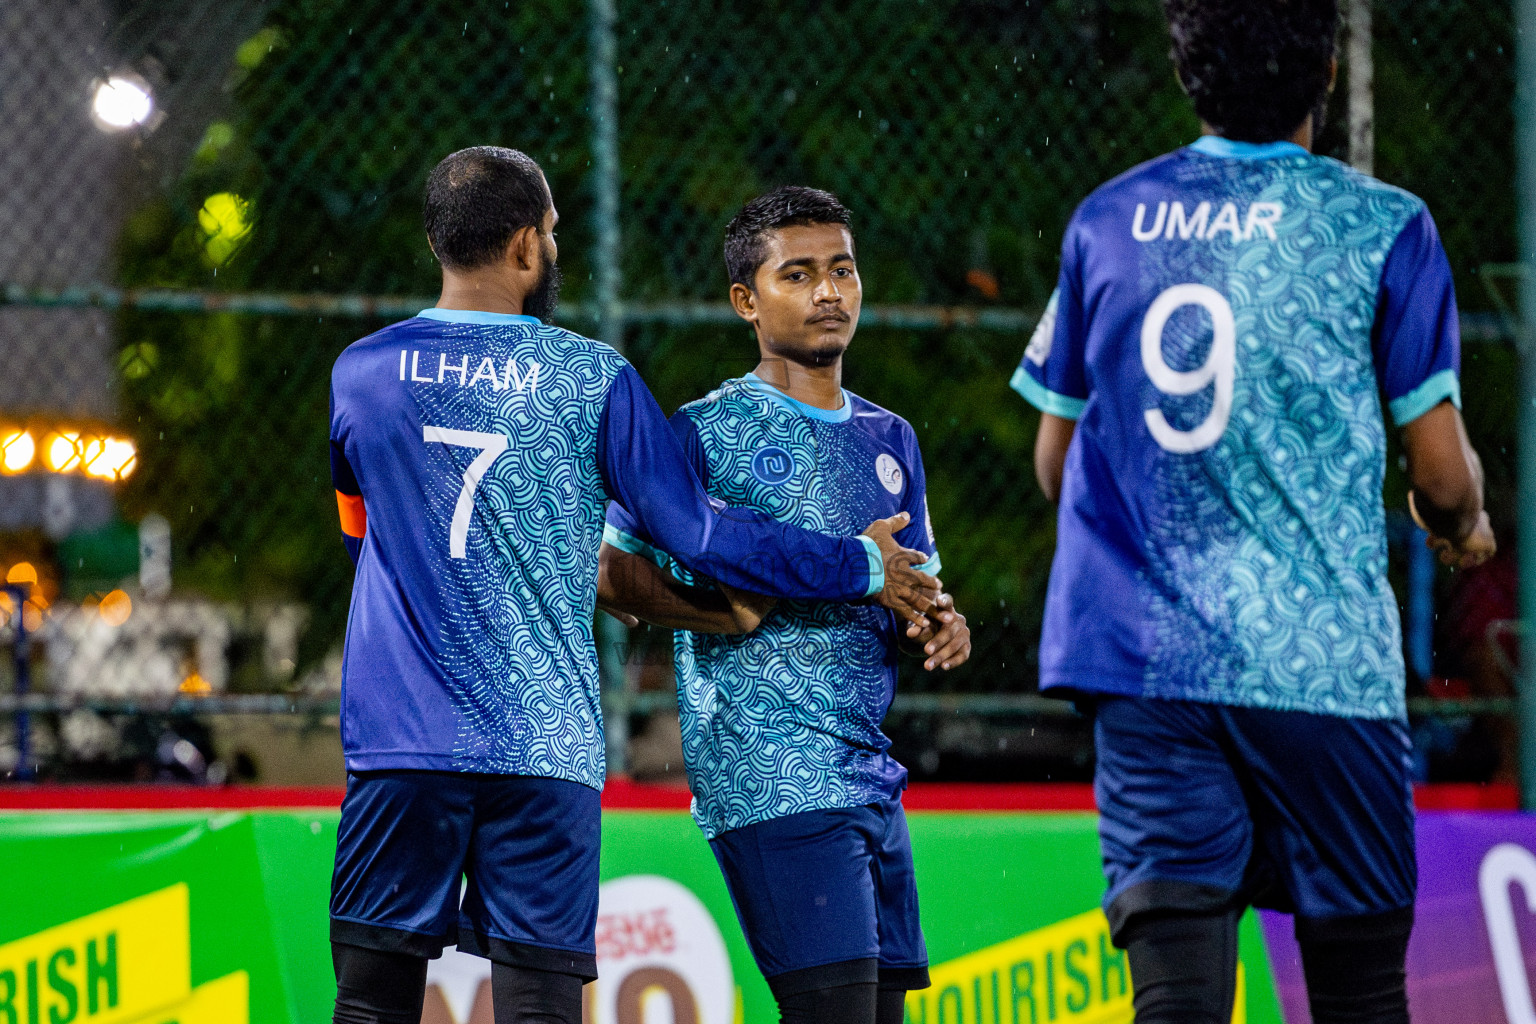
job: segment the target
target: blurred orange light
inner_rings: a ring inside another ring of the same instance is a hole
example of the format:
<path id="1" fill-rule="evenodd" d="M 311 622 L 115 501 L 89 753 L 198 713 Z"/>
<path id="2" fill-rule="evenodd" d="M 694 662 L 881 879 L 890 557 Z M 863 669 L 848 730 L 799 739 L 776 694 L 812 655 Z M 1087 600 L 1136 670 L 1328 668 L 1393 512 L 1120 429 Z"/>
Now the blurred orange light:
<path id="1" fill-rule="evenodd" d="M 0 625 L 8 624 L 10 621 L 15 609 L 15 605 L 13 600 L 8 592 L 0 592 Z"/>
<path id="2" fill-rule="evenodd" d="M 100 476 L 101 474 L 97 467 L 101 464 L 106 453 L 106 439 L 94 436 L 84 436 L 76 446 L 79 453 L 79 463 L 74 467 L 91 476 Z M 109 471 L 106 478 L 112 478 Z"/>
<path id="3" fill-rule="evenodd" d="M 23 621 L 25 629 L 29 631 L 35 631 L 41 628 L 43 617 L 43 612 L 38 606 L 29 601 L 23 605 Z"/>
<path id="4" fill-rule="evenodd" d="M 182 681 L 178 688 L 180 693 L 199 696 L 205 695 L 211 692 L 211 685 L 194 670 Z"/>
<path id="5" fill-rule="evenodd" d="M 36 444 L 30 432 L 20 429 L 14 429 L 0 433 L 0 471 L 8 473 L 20 473 L 30 466 L 36 454 Z"/>
<path id="6" fill-rule="evenodd" d="M 30 562 L 22 561 L 11 566 L 6 575 L 6 582 L 13 584 L 37 584 L 38 580 L 37 570 Z"/>
<path id="7" fill-rule="evenodd" d="M 65 472 L 78 468 L 80 463 L 80 434 L 70 431 L 61 431 L 51 435 L 44 441 L 44 459 L 48 468 L 56 472 Z"/>
<path id="8" fill-rule="evenodd" d="M 49 433 L 42 442 L 41 450 L 44 467 L 56 473 L 79 472 L 104 481 L 120 481 L 131 475 L 136 467 L 137 447 L 131 439 L 92 434 L 62 428 Z M 19 472 L 31 463 L 39 448 L 29 433 L 13 432 L 9 434 L 0 433 L 0 472 Z"/>
<path id="9" fill-rule="evenodd" d="M 136 447 L 131 440 L 118 438 L 109 438 L 105 441 L 103 454 L 97 461 L 100 465 L 99 470 L 91 470 L 104 479 L 121 480 L 129 476 L 136 467 Z"/>
<path id="10" fill-rule="evenodd" d="M 132 599 L 123 591 L 119 589 L 112 591 L 102 598 L 98 610 L 103 620 L 112 626 L 119 626 L 128 620 L 132 612 Z"/>

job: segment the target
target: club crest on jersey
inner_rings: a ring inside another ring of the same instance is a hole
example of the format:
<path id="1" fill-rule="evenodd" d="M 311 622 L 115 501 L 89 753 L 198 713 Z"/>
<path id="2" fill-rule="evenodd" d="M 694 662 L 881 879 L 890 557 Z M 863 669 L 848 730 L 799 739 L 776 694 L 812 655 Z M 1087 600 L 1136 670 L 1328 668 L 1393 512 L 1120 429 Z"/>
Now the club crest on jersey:
<path id="1" fill-rule="evenodd" d="M 876 474 L 883 487 L 890 493 L 894 495 L 899 495 L 902 489 L 904 480 L 902 469 L 896 460 L 889 453 L 882 453 L 877 459 L 875 464 Z"/>
<path id="2" fill-rule="evenodd" d="M 794 471 L 793 459 L 785 449 L 770 444 L 758 450 L 752 458 L 751 469 L 754 476 L 761 482 L 769 486 L 780 486 L 790 479 Z"/>

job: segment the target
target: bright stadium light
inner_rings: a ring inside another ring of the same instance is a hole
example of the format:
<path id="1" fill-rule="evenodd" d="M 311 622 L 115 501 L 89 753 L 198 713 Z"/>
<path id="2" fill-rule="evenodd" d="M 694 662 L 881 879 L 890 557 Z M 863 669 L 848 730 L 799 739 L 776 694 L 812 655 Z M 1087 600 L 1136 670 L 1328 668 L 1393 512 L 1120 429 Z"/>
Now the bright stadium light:
<path id="1" fill-rule="evenodd" d="M 90 439 L 83 445 L 82 466 L 87 475 L 107 481 L 122 480 L 131 473 L 136 463 L 136 450 L 132 442 L 124 439 L 107 437 Z"/>
<path id="2" fill-rule="evenodd" d="M 136 467 L 136 447 L 131 440 L 116 438 L 109 438 L 106 443 L 105 466 L 111 473 L 113 479 L 122 480 L 129 476 Z"/>
<path id="3" fill-rule="evenodd" d="M 79 468 L 80 457 L 79 444 L 79 434 L 72 432 L 60 432 L 52 435 L 46 440 L 44 448 L 44 458 L 47 468 L 55 472 L 65 472 Z"/>
<path id="4" fill-rule="evenodd" d="M 0 433 L 0 469 L 7 473 L 21 473 L 30 466 L 36 454 L 36 444 L 30 432 L 23 429 L 14 429 Z"/>
<path id="5" fill-rule="evenodd" d="M 135 75 L 127 74 L 115 74 L 97 85 L 92 104 L 92 115 L 99 126 L 106 130 L 119 131 L 143 124 L 149 120 L 154 110 L 153 98 L 147 82 Z"/>

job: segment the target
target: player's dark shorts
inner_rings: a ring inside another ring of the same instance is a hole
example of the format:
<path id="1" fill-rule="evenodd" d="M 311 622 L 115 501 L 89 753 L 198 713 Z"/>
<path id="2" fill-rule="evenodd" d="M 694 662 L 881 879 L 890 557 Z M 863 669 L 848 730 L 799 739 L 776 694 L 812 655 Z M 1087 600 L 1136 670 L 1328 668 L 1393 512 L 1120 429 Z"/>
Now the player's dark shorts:
<path id="1" fill-rule="evenodd" d="M 509 965 L 575 975 L 587 980 L 597 977 L 594 941 L 599 879 L 600 797 L 595 789 L 568 781 L 537 777 L 401 770 L 350 774 L 342 807 L 331 903 L 331 937 L 334 942 L 426 957 L 438 957 L 446 944 Z M 460 881 L 468 878 L 460 904 Z"/>
<path id="2" fill-rule="evenodd" d="M 899 797 L 868 806 L 800 812 L 728 831 L 711 841 L 753 954 L 777 999 L 823 988 L 871 981 L 888 988 L 919 989 L 928 987 L 927 952 L 920 925 L 917 893 L 907 823 Z"/>
<path id="3" fill-rule="evenodd" d="M 1210 912 L 1250 904 L 1297 914 L 1298 928 L 1322 938 L 1329 934 L 1404 933 L 1411 927 L 1416 878 L 1409 738 L 1405 723 L 1179 701 L 1129 697 L 1100 699 L 1095 705 L 1096 777 L 1102 853 L 1109 887 L 1103 904 L 1116 938 L 1136 915 L 1162 911 Z"/>

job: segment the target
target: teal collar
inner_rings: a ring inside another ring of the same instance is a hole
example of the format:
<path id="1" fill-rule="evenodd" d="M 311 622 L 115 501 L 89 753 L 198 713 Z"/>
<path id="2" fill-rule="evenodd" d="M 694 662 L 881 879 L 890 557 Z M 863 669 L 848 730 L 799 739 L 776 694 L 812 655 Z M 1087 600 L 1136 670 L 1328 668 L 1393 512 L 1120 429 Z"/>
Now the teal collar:
<path id="1" fill-rule="evenodd" d="M 812 406 L 795 399 L 760 378 L 754 373 L 748 372 L 741 380 L 791 411 L 819 421 L 838 423 L 847 421 L 852 415 L 851 397 L 846 390 L 842 390 L 843 404 L 838 410 L 827 410 Z"/>
<path id="2" fill-rule="evenodd" d="M 543 323 L 538 318 L 521 314 L 512 314 L 467 310 L 443 309 L 434 307 L 420 311 L 417 317 L 451 323 L 486 325 L 492 325 L 524 323 L 538 325 Z"/>
<path id="3" fill-rule="evenodd" d="M 1237 141 L 1214 135 L 1204 135 L 1187 148 L 1208 156 L 1244 160 L 1257 160 L 1288 156 L 1309 155 L 1306 149 L 1290 141 L 1276 141 L 1265 143 L 1257 143 Z"/>

